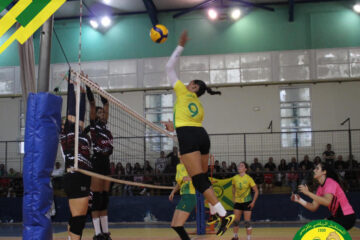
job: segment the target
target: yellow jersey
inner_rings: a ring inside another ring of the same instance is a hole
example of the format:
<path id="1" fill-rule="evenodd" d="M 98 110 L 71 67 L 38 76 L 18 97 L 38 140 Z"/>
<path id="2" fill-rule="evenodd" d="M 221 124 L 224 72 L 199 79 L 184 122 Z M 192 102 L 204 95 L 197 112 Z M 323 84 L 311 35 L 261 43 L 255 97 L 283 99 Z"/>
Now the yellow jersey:
<path id="1" fill-rule="evenodd" d="M 176 177 L 176 181 L 180 187 L 180 195 L 187 194 L 195 194 L 195 189 L 192 183 L 192 181 L 185 181 L 184 183 L 183 179 L 185 176 L 189 176 L 185 167 L 184 164 L 180 163 L 177 166 Z"/>
<path id="2" fill-rule="evenodd" d="M 244 176 L 240 176 L 239 173 L 232 178 L 232 184 L 235 188 L 235 202 L 240 203 L 242 203 L 252 201 L 251 190 L 251 188 L 255 186 L 256 185 L 253 179 L 249 175 L 245 174 Z"/>
<path id="3" fill-rule="evenodd" d="M 175 128 L 186 126 L 191 126 L 200 127 L 202 126 L 202 122 L 204 118 L 204 111 L 203 107 L 196 94 L 187 90 L 186 86 L 179 80 L 174 84 L 174 90 L 177 97 L 176 102 L 174 106 L 174 124 Z"/>

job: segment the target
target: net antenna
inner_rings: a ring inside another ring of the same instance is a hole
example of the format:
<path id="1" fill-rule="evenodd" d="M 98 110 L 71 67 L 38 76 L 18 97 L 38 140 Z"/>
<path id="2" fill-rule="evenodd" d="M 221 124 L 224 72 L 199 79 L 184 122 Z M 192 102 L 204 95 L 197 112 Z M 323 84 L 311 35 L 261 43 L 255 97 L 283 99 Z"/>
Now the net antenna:
<path id="1" fill-rule="evenodd" d="M 78 152 L 79 138 L 78 140 L 79 132 L 79 122 L 80 102 L 80 82 L 79 75 L 80 74 L 76 75 L 76 109 L 75 128 L 75 136 L 74 163 L 74 168 L 78 170 Z M 80 3 L 79 32 L 79 42 L 78 61 L 79 71 L 81 74 L 81 54 L 82 44 L 81 40 L 82 36 L 82 19 L 83 5 L 83 1 L 81 0 L 78 2 Z"/>

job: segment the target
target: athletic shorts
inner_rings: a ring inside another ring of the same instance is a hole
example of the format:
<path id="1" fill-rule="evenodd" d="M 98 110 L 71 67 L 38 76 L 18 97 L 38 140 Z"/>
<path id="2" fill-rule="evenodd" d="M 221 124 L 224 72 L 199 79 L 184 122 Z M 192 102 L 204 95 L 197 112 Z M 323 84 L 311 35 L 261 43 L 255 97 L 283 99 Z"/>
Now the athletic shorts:
<path id="1" fill-rule="evenodd" d="M 249 206 L 251 204 L 250 200 L 249 202 L 241 203 L 236 202 L 234 205 L 234 209 L 244 211 L 252 211 Z"/>
<path id="2" fill-rule="evenodd" d="M 110 164 L 109 157 L 107 156 L 102 155 L 98 154 L 94 154 L 92 158 L 93 170 L 96 173 L 103 175 L 110 175 Z"/>
<path id="3" fill-rule="evenodd" d="M 355 214 L 352 214 L 343 216 L 336 217 L 332 216 L 327 219 L 335 222 L 342 226 L 347 230 L 351 229 L 355 224 L 356 220 L 356 216 Z"/>
<path id="4" fill-rule="evenodd" d="M 177 205 L 176 208 L 178 210 L 184 211 L 190 213 L 192 212 L 196 205 L 196 195 L 194 194 L 183 194 L 185 195 L 181 195 L 181 199 Z"/>
<path id="5" fill-rule="evenodd" d="M 206 131 L 203 127 L 178 127 L 180 128 L 176 128 L 176 131 L 178 139 L 179 144 L 180 152 L 181 155 L 198 151 L 203 155 L 208 154 L 210 149 L 210 140 L 208 135 Z"/>
<path id="6" fill-rule="evenodd" d="M 69 199 L 88 197 L 90 192 L 91 177 L 78 172 L 73 172 L 75 173 L 66 173 L 64 176 L 64 189 L 66 194 Z"/>

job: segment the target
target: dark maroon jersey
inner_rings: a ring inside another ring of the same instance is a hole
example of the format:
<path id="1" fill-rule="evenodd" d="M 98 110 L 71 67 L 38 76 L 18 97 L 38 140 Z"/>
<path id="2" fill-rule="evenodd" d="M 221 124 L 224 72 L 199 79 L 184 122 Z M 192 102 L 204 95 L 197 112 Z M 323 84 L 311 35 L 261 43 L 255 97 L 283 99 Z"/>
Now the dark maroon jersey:
<path id="1" fill-rule="evenodd" d="M 65 168 L 74 167 L 74 156 L 75 136 L 74 127 L 70 127 L 66 125 L 65 126 L 60 135 L 60 139 L 63 153 L 65 157 Z M 83 132 L 79 132 L 79 136 L 78 157 L 78 168 L 88 170 L 92 170 L 92 164 L 90 159 L 90 155 L 91 141 L 89 136 Z"/>
<path id="2" fill-rule="evenodd" d="M 111 133 L 107 128 L 106 124 L 103 123 L 99 121 L 95 121 L 94 120 L 90 121 L 90 128 L 91 138 L 93 145 L 93 150 L 95 154 L 100 154 L 106 156 L 110 156 L 113 152 L 113 137 Z"/>

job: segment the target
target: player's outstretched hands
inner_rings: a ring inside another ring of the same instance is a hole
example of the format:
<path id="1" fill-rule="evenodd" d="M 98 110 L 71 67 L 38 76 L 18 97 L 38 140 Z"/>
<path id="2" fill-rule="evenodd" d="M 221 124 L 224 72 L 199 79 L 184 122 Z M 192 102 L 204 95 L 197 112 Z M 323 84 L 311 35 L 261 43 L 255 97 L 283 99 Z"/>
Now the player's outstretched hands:
<path id="1" fill-rule="evenodd" d="M 184 30 L 181 35 L 179 39 L 179 41 L 178 45 L 184 47 L 189 39 L 188 37 L 187 30 Z"/>

